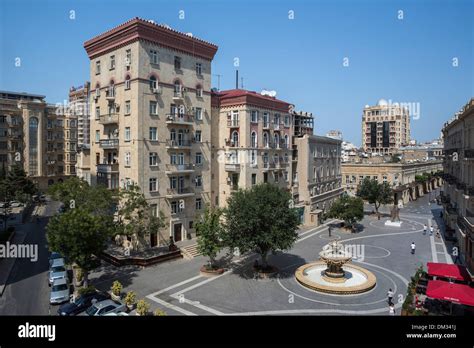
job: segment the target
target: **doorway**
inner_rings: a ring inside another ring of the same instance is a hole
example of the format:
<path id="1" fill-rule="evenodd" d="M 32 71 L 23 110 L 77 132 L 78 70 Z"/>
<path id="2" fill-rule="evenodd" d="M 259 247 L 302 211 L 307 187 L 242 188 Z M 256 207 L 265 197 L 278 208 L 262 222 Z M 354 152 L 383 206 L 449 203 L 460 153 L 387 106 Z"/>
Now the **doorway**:
<path id="1" fill-rule="evenodd" d="M 175 223 L 173 226 L 173 237 L 175 242 L 178 242 L 182 240 L 182 223 Z"/>
<path id="2" fill-rule="evenodd" d="M 151 233 L 150 236 L 150 246 L 153 247 L 157 246 L 158 242 L 157 233 Z"/>

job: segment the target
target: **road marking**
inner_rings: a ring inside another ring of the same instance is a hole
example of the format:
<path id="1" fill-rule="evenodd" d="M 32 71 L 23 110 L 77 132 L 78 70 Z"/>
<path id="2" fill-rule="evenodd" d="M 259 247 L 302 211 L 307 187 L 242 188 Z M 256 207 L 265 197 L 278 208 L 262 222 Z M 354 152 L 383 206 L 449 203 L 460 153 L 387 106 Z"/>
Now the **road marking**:
<path id="1" fill-rule="evenodd" d="M 195 284 L 189 287 L 172 294 L 171 297 L 175 297 L 176 295 L 183 294 L 198 287 L 208 283 L 212 281 L 216 280 L 223 276 L 233 272 L 233 270 L 229 270 L 220 275 L 209 278 L 201 282 Z"/>
<path id="2" fill-rule="evenodd" d="M 186 315 L 191 316 L 197 316 L 197 314 L 186 310 L 181 308 L 181 307 L 176 306 L 165 301 L 153 296 L 154 295 L 148 295 L 147 298 L 164 306 L 171 309 Z"/>
<path id="3" fill-rule="evenodd" d="M 429 235 L 430 240 L 430 244 L 432 255 L 432 261 L 435 263 L 439 262 L 438 261 L 438 259 L 434 237 L 432 234 L 430 237 Z M 431 219 L 428 219 L 428 231 L 431 227 Z"/>
<path id="4" fill-rule="evenodd" d="M 150 296 L 156 296 L 167 291 L 175 288 L 193 281 L 203 277 L 202 275 L 197 275 L 199 276 L 196 276 L 171 286 L 156 292 L 148 295 L 147 297 Z"/>

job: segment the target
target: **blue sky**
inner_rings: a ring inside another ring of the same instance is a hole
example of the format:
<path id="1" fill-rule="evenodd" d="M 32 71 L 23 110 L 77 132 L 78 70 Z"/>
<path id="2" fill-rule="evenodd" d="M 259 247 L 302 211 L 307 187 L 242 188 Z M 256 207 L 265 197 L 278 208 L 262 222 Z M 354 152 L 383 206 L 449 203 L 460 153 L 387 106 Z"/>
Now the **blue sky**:
<path id="1" fill-rule="evenodd" d="M 324 134 L 331 129 L 341 129 L 345 139 L 360 145 L 360 125 L 362 110 L 366 104 L 374 105 L 381 98 L 395 102 L 420 103 L 420 118 L 412 121 L 412 138 L 422 141 L 438 137 L 443 123 L 474 95 L 474 25 L 472 19 L 474 0 L 418 1 L 363 0 L 337 1 L 267 0 L 239 1 L 195 0 L 190 1 L 128 0 L 101 1 L 95 0 L 0 0 L 0 89 L 43 94 L 52 103 L 66 100 L 69 86 L 82 84 L 89 79 L 88 61 L 83 42 L 135 16 L 151 19 L 217 44 L 219 49 L 212 66 L 213 74 L 221 74 L 220 89 L 234 88 L 235 82 L 234 56 L 240 59 L 240 74 L 244 79 L 244 88 L 258 91 L 265 89 L 277 91 L 277 97 L 295 104 L 297 110 L 311 111 L 316 116 L 316 134 Z M 21 67 L 15 67 L 15 57 L 21 57 Z M 294 10 L 294 20 L 287 18 L 290 10 Z M 179 19 L 179 10 L 184 10 L 185 19 Z M 349 66 L 343 67 L 344 57 L 349 58 Z M 75 11 L 75 20 L 68 18 L 71 10 Z M 456 68 L 452 64 L 455 56 L 460 64 Z M 398 20 L 399 10 L 403 10 L 403 20 Z M 214 75 L 213 84 L 217 88 L 217 79 Z"/>

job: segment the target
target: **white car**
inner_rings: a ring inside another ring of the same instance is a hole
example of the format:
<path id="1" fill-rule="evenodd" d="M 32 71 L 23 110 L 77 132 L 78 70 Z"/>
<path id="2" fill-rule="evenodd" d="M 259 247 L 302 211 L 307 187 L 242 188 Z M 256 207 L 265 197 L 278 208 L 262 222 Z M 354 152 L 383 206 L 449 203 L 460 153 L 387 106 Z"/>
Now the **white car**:
<path id="1" fill-rule="evenodd" d="M 103 316 L 112 313 L 116 313 L 125 312 L 126 310 L 126 305 L 120 302 L 112 300 L 106 300 L 98 302 L 97 302 L 88 308 L 84 313 L 90 316 Z"/>
<path id="2" fill-rule="evenodd" d="M 67 280 L 67 279 L 62 278 L 60 279 L 56 279 L 53 283 L 51 289 L 50 300 L 50 304 L 60 304 L 66 302 L 70 300 L 70 291 L 69 284 Z"/>

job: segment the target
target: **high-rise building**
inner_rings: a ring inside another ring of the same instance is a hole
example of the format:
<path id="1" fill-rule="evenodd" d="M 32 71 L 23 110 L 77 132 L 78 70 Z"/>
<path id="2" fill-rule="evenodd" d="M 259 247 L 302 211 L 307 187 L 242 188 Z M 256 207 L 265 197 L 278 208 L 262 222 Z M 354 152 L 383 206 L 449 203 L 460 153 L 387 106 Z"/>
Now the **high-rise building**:
<path id="1" fill-rule="evenodd" d="M 62 181 L 69 176 L 75 174 L 75 157 L 77 141 L 77 128 L 76 117 L 68 113 L 60 106 L 51 105 L 46 103 L 45 96 L 33 94 L 0 91 L 0 163 L 7 171 L 17 164 L 21 165 L 29 176 L 36 182 L 41 190 L 45 190 L 50 185 Z"/>
<path id="2" fill-rule="evenodd" d="M 410 116 L 407 108 L 395 103 L 392 105 L 381 99 L 376 106 L 366 106 L 363 111 L 362 122 L 362 146 L 365 151 L 372 154 L 391 155 L 397 152 L 400 147 L 409 143 L 410 139 Z"/>
<path id="3" fill-rule="evenodd" d="M 235 89 L 221 92 L 215 92 L 212 96 L 212 154 L 213 158 L 212 181 L 214 204 L 223 206 L 233 191 L 239 188 L 247 188 L 260 183 L 272 183 L 289 190 L 292 184 L 292 155 L 293 117 L 290 113 L 290 104 L 272 96 L 241 89 Z"/>
<path id="4" fill-rule="evenodd" d="M 91 103 L 91 178 L 93 182 L 102 183 L 113 189 L 134 183 L 139 186 L 155 213 L 162 212 L 167 220 L 167 231 L 160 235 L 170 235 L 176 242 L 195 235 L 194 218 L 203 211 L 211 196 L 211 62 L 217 51 L 217 46 L 194 37 L 191 33 L 182 33 L 164 26 L 137 17 L 85 42 L 84 46 L 90 59 Z M 151 233 L 148 245 L 155 246 L 161 242 L 159 233 Z"/>

